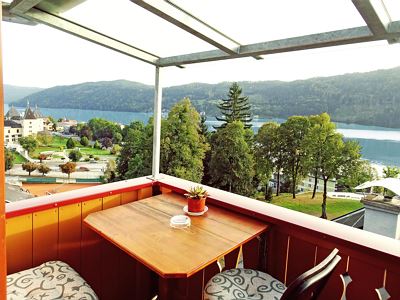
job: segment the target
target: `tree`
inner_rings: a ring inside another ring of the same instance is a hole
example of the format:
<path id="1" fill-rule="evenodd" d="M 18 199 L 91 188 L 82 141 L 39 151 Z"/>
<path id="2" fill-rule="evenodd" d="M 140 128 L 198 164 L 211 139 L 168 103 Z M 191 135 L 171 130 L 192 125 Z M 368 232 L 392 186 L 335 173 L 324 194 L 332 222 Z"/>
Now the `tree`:
<path id="1" fill-rule="evenodd" d="M 52 137 L 51 133 L 46 130 L 46 131 L 39 133 L 38 133 L 36 137 L 37 141 L 43 145 L 47 145 L 51 144 L 53 140 L 53 135 Z"/>
<path id="2" fill-rule="evenodd" d="M 120 145 L 116 144 L 114 145 L 113 146 L 111 150 L 110 149 L 110 154 L 115 155 L 119 153 L 121 151 L 122 147 Z"/>
<path id="3" fill-rule="evenodd" d="M 212 186 L 231 192 L 243 195 L 249 196 L 253 194 L 253 187 L 252 183 L 254 175 L 254 160 L 251 149 L 246 141 L 246 131 L 242 122 L 238 121 L 233 121 L 224 128 L 219 129 L 214 135 L 212 139 L 211 150 L 210 171 Z"/>
<path id="4" fill-rule="evenodd" d="M 255 138 L 255 155 L 257 163 L 256 166 L 256 177 L 261 184 L 265 185 L 265 191 L 267 192 L 267 188 L 272 172 L 275 171 L 277 180 L 276 191 L 276 195 L 279 196 L 280 188 L 280 177 L 283 164 L 283 154 L 284 152 L 282 147 L 283 141 L 280 135 L 280 129 L 279 124 L 272 122 L 267 122 L 259 129 Z"/>
<path id="5" fill-rule="evenodd" d="M 297 185 L 301 177 L 306 175 L 308 171 L 306 167 L 307 149 L 304 139 L 308 132 L 310 127 L 310 123 L 307 117 L 299 116 L 288 117 L 288 120 L 280 125 L 280 134 L 283 139 L 282 150 L 284 151 L 283 156 L 283 169 L 285 174 L 290 178 L 291 184 L 291 190 L 293 199 L 296 199 L 296 191 Z"/>
<path id="6" fill-rule="evenodd" d="M 335 132 L 335 124 L 330 121 L 330 117 L 327 113 L 323 113 L 319 115 L 309 116 L 310 124 L 310 129 L 304 138 L 304 147 L 307 148 L 307 156 L 305 159 L 306 170 L 310 173 L 314 175 L 314 182 L 312 198 L 313 200 L 315 198 L 318 179 L 320 176 L 320 169 L 321 159 L 327 139 L 331 137 Z"/>
<path id="7" fill-rule="evenodd" d="M 66 174 L 68 175 L 68 179 L 70 179 L 70 174 L 74 172 L 75 172 L 76 168 L 76 163 L 72 162 L 67 162 L 67 163 L 59 165 L 61 171 Z"/>
<path id="8" fill-rule="evenodd" d="M 45 164 L 42 164 L 38 165 L 37 169 L 43 176 L 48 173 L 49 173 L 51 169 Z"/>
<path id="9" fill-rule="evenodd" d="M 323 201 L 321 207 L 322 209 L 321 218 L 327 219 L 326 209 L 327 191 L 327 184 L 328 180 L 339 176 L 350 176 L 354 171 L 356 165 L 361 157 L 359 144 L 356 142 L 351 140 L 344 142 L 342 134 L 335 133 L 327 138 L 324 144 L 324 150 L 321 155 L 320 166 L 320 173 L 324 183 Z"/>
<path id="10" fill-rule="evenodd" d="M 35 163 L 31 162 L 26 162 L 22 164 L 22 169 L 26 171 L 27 171 L 29 176 L 31 175 L 31 172 L 35 171 L 37 169 L 37 165 Z"/>
<path id="11" fill-rule="evenodd" d="M 215 118 L 219 121 L 224 122 L 219 126 L 214 128 L 224 128 L 229 123 L 235 121 L 239 121 L 243 122 L 245 129 L 249 128 L 253 125 L 250 123 L 252 120 L 250 110 L 249 100 L 247 96 L 242 96 L 242 90 L 237 83 L 233 83 L 229 90 L 227 99 L 222 99 L 220 103 L 217 105 L 222 115 L 222 116 Z"/>
<path id="12" fill-rule="evenodd" d="M 113 182 L 117 179 L 116 172 L 116 164 L 114 160 L 108 160 L 107 163 L 107 167 L 105 172 L 104 173 L 104 179 L 105 183 Z"/>
<path id="13" fill-rule="evenodd" d="M 98 118 L 94 118 L 90 120 L 89 120 L 87 124 L 91 130 L 93 134 L 93 138 L 97 140 L 100 140 L 107 137 L 108 138 L 113 139 L 116 134 L 117 133 L 121 133 L 121 128 L 119 124 L 104 119 Z"/>
<path id="14" fill-rule="evenodd" d="M 353 192 L 355 187 L 365 182 L 374 180 L 378 179 L 378 174 L 376 169 L 372 167 L 369 161 L 363 160 L 359 160 L 354 166 L 352 174 L 345 176 L 341 176 L 337 177 L 337 185 L 345 188 L 349 192 Z"/>
<path id="15" fill-rule="evenodd" d="M 171 109 L 166 120 L 163 122 L 161 144 L 161 171 L 167 174 L 196 182 L 200 182 L 203 176 L 203 161 L 205 153 L 209 146 L 203 135 L 199 134 L 200 129 L 199 126 L 200 118 L 199 114 L 193 106 L 187 97 L 174 105 Z"/>
<path id="16" fill-rule="evenodd" d="M 67 140 L 66 145 L 67 149 L 71 149 L 75 148 L 75 142 L 71 137 Z"/>
<path id="17" fill-rule="evenodd" d="M 78 150 L 71 150 L 68 156 L 70 160 L 71 159 L 74 162 L 78 162 L 82 157 L 82 153 Z"/>
<path id="18" fill-rule="evenodd" d="M 103 148 L 108 148 L 112 147 L 113 143 L 112 144 L 112 139 L 107 137 L 105 137 L 101 139 L 101 144 Z"/>
<path id="19" fill-rule="evenodd" d="M 99 141 L 96 140 L 93 146 L 93 148 L 97 149 L 101 149 L 101 145 L 100 145 Z"/>
<path id="20" fill-rule="evenodd" d="M 400 174 L 400 168 L 398 167 L 392 166 L 388 166 L 384 168 L 383 171 L 384 178 L 398 178 L 398 177 Z"/>
<path id="21" fill-rule="evenodd" d="M 14 155 L 13 151 L 10 150 L 6 148 L 4 148 L 5 167 L 5 171 L 7 171 L 11 169 L 13 167 L 14 163 Z"/>
<path id="22" fill-rule="evenodd" d="M 123 138 L 121 133 L 120 132 L 116 132 L 113 137 L 112 142 L 115 144 L 119 144 L 121 143 Z"/>
<path id="23" fill-rule="evenodd" d="M 23 148 L 30 153 L 31 153 L 38 147 L 38 143 L 36 139 L 32 136 L 28 136 L 26 137 L 22 137 L 18 139 L 18 141 Z"/>
<path id="24" fill-rule="evenodd" d="M 85 124 L 78 124 L 77 131 L 78 129 L 78 135 L 81 137 L 85 137 L 89 140 L 91 140 L 93 137 L 93 133 L 89 125 Z"/>
<path id="25" fill-rule="evenodd" d="M 48 156 L 46 154 L 40 153 L 38 157 L 38 158 L 40 162 L 41 164 L 42 162 L 42 161 L 47 159 Z"/>
<path id="26" fill-rule="evenodd" d="M 199 133 L 204 136 L 205 139 L 209 142 L 210 135 L 211 133 L 209 132 L 208 127 L 206 123 L 207 118 L 206 117 L 205 113 L 200 113 L 200 120 L 199 129 Z"/>
<path id="27" fill-rule="evenodd" d="M 151 174 L 152 158 L 152 132 L 153 128 L 152 123 L 152 119 L 150 119 L 148 124 L 145 127 L 142 122 L 136 121 L 125 127 L 123 135 L 124 139 L 123 145 L 117 158 L 117 165 L 116 169 L 119 175 L 120 179 L 124 179 L 135 178 Z"/>
<path id="28" fill-rule="evenodd" d="M 89 144 L 89 140 L 86 136 L 82 136 L 80 140 L 81 145 L 87 147 Z"/>

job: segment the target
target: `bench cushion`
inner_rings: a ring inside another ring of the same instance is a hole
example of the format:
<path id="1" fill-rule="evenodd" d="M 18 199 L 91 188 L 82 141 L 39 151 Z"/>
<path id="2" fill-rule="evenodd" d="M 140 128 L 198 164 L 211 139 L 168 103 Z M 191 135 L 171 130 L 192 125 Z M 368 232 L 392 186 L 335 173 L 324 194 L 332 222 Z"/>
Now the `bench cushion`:
<path id="1" fill-rule="evenodd" d="M 236 269 L 227 270 L 214 276 L 207 284 L 204 291 L 204 300 L 222 300 L 251 299 L 255 299 L 259 300 L 264 299 L 274 299 L 272 300 L 280 299 L 286 288 L 284 284 L 268 274 L 255 270 L 238 268 Z"/>
<path id="2" fill-rule="evenodd" d="M 40 265 L 40 266 L 12 274 L 7 276 L 7 300 L 17 300 L 26 299 L 35 300 L 68 299 L 73 300 L 77 299 L 82 300 L 98 300 L 97 295 L 79 274 L 67 264 L 61 261 L 50 261 Z"/>

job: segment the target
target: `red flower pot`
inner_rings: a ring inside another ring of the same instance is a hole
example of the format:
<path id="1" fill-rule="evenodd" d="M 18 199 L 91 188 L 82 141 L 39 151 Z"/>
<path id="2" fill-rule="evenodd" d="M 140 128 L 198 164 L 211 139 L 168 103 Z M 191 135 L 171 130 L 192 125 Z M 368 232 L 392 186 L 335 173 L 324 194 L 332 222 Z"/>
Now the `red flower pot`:
<path id="1" fill-rule="evenodd" d="M 206 198 L 196 199 L 198 198 L 188 198 L 188 211 L 191 212 L 203 212 L 205 208 L 205 204 Z"/>

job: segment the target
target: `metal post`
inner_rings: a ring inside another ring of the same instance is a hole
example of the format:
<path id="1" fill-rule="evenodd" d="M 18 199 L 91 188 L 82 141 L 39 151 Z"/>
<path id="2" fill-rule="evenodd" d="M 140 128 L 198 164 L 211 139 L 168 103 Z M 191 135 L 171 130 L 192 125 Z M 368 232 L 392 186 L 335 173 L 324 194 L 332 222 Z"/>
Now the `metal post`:
<path id="1" fill-rule="evenodd" d="M 162 87 L 160 83 L 160 69 L 157 65 L 155 75 L 155 84 L 154 107 L 154 118 L 153 141 L 153 150 L 152 173 L 152 178 L 155 180 L 159 178 L 160 164 L 160 150 L 161 128 L 162 102 Z"/>

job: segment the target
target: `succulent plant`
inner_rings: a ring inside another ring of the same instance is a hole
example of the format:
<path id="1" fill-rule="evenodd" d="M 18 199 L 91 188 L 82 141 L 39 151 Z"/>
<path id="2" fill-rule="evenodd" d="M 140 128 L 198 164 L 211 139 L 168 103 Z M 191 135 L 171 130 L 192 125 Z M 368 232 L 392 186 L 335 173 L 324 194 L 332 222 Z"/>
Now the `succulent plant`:
<path id="1" fill-rule="evenodd" d="M 197 199 L 201 199 L 207 197 L 208 195 L 207 191 L 201 186 L 197 186 L 195 187 L 191 187 L 187 193 L 184 195 L 188 198 Z"/>

